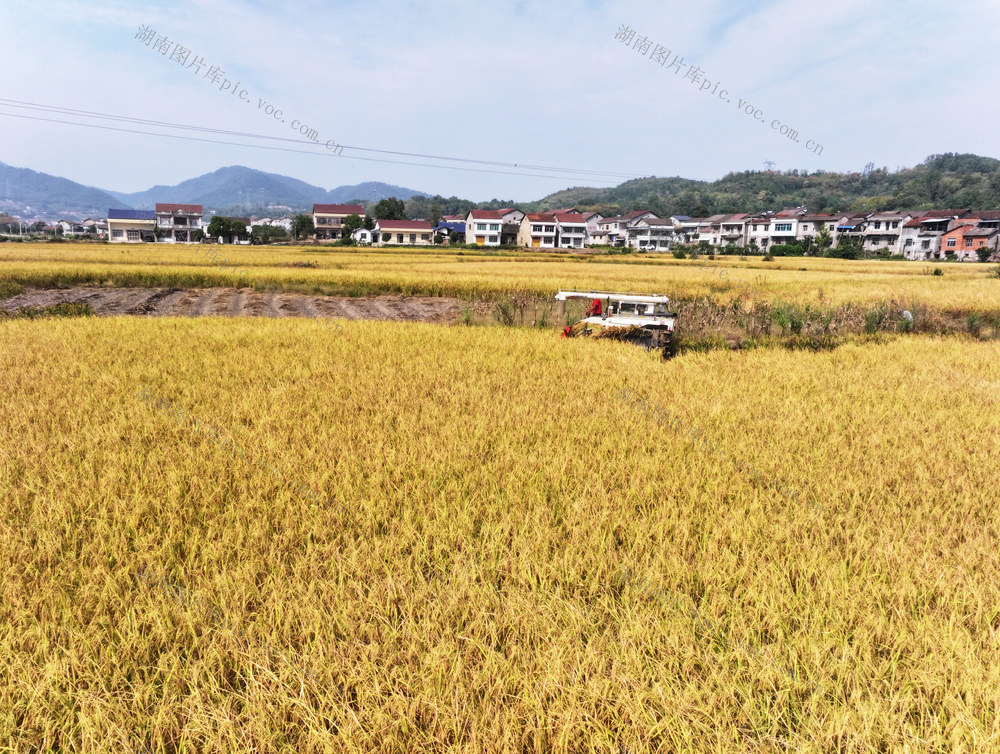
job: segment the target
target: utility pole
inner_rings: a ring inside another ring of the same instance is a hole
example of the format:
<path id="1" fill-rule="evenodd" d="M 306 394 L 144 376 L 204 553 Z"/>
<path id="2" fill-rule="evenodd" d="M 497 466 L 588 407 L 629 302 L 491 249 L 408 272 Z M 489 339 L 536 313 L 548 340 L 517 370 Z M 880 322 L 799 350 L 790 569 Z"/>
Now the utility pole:
<path id="1" fill-rule="evenodd" d="M 776 162 L 769 160 L 765 160 L 764 163 L 765 169 L 770 171 L 771 170 L 776 166 Z"/>

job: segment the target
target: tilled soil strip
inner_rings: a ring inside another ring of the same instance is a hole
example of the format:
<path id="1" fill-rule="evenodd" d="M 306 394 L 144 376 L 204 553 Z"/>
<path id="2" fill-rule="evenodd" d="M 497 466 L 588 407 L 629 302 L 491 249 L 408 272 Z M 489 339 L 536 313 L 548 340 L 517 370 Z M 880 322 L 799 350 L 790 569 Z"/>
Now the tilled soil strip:
<path id="1" fill-rule="evenodd" d="M 275 318 L 298 317 L 328 317 L 352 320 L 419 320 L 447 322 L 456 320 L 462 308 L 462 302 L 454 298 L 388 295 L 373 297 L 341 297 L 311 296 L 295 293 L 263 293 L 244 289 L 222 288 L 192 289 L 168 288 L 139 289 L 131 288 L 92 288 L 80 287 L 65 289 L 30 289 L 21 294 L 0 301 L 0 309 L 13 312 L 24 305 L 41 308 L 64 302 L 88 303 L 97 316 L 262 316 Z"/>

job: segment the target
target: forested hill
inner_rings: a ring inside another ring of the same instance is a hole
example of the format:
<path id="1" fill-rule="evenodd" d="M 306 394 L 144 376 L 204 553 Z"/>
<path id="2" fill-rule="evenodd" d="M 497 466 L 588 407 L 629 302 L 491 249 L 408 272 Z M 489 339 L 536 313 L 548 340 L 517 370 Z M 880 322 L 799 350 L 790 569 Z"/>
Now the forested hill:
<path id="1" fill-rule="evenodd" d="M 608 215 L 639 209 L 652 210 L 661 216 L 684 215 L 702 217 L 718 213 L 752 212 L 804 206 L 815 212 L 867 211 L 901 209 L 942 209 L 949 208 L 1000 209 L 1000 160 L 969 154 L 948 153 L 929 157 L 917 167 L 891 171 L 870 165 L 861 173 L 749 171 L 729 174 L 717 181 L 707 182 L 679 178 L 647 178 L 632 180 L 612 188 L 574 188 L 552 194 L 535 203 L 518 205 L 526 210 L 537 211 L 574 206 Z"/>

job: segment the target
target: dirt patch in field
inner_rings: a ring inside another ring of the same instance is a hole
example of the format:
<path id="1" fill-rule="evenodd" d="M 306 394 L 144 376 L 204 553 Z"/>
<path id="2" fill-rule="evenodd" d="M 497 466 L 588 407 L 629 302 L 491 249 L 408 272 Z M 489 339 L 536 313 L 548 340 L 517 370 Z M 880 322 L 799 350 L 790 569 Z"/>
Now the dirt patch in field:
<path id="1" fill-rule="evenodd" d="M 65 302 L 88 304 L 97 316 L 245 316 L 358 319 L 377 320 L 413 320 L 447 323 L 457 320 L 465 304 L 457 298 L 387 295 L 374 297 L 343 297 L 313 296 L 296 293 L 263 292 L 249 289 L 219 288 L 188 289 L 174 288 L 93 288 L 80 287 L 65 289 L 30 289 L 21 294 L 0 301 L 0 309 L 12 312 L 23 306 L 45 307 Z"/>

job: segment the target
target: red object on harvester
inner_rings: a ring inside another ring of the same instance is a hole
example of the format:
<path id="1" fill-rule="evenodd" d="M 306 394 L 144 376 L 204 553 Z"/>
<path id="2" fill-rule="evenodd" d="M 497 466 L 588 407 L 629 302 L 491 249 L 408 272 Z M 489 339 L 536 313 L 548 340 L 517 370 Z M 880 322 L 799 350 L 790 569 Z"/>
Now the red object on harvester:
<path id="1" fill-rule="evenodd" d="M 563 338 L 567 338 L 571 337 L 571 328 L 570 326 L 566 326 L 563 331 L 561 337 Z"/>
<path id="2" fill-rule="evenodd" d="M 586 313 L 586 316 L 601 316 L 602 312 L 602 304 L 601 300 L 595 298 Z"/>

